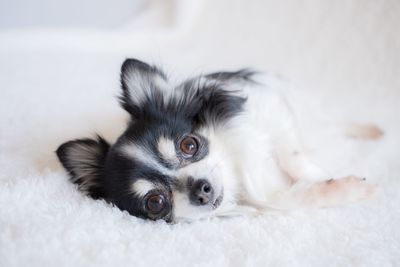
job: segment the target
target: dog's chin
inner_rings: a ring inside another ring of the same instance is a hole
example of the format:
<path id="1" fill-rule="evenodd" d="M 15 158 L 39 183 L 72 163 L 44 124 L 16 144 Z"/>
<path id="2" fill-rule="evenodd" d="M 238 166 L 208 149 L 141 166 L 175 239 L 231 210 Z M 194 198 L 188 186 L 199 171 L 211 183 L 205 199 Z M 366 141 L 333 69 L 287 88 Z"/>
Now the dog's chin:
<path id="1" fill-rule="evenodd" d="M 220 194 L 217 196 L 212 204 L 212 209 L 215 210 L 220 206 L 223 201 L 224 195 L 224 191 L 225 190 L 221 189 Z"/>

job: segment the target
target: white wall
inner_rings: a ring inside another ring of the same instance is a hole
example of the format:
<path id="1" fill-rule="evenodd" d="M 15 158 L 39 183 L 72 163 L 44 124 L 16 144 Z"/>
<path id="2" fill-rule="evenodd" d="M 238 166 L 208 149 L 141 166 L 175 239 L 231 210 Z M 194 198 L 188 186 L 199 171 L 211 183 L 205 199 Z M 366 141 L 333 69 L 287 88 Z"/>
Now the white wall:
<path id="1" fill-rule="evenodd" d="M 222 0 L 218 1 L 209 1 L 207 8 L 190 35 L 190 43 L 201 42 L 203 50 L 213 51 L 213 59 L 221 60 L 228 65 L 241 65 L 245 63 L 277 70 L 296 79 L 321 86 L 334 84 L 337 90 L 363 90 L 367 88 L 375 93 L 383 93 L 388 94 L 394 90 L 400 90 L 400 30 L 400 1 L 348 0 L 331 1 L 309 0 L 300 1 L 292 0 L 273 1 L 269 0 L 242 1 L 238 0 Z"/>
<path id="2" fill-rule="evenodd" d="M 145 0 L 115 0 L 111 1 L 107 0 L 32 0 L 0 0 L 0 28 L 7 29 L 11 28 L 30 27 L 92 27 L 96 28 L 103 27 L 114 27 L 119 26 L 133 16 L 138 13 L 141 8 L 144 4 Z"/>

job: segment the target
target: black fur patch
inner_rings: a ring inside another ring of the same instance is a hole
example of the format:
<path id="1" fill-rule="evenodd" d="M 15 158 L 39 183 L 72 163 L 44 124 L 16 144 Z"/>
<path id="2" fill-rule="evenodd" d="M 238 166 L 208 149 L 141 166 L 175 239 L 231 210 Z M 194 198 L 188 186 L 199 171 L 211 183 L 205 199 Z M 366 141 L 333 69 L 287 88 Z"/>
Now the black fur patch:
<path id="1" fill-rule="evenodd" d="M 233 81 L 231 82 L 243 80 L 242 81 L 254 82 L 253 77 L 257 72 L 251 69 L 245 68 L 237 71 L 231 72 L 217 72 L 206 75 L 205 77 L 222 81 Z"/>
<path id="2" fill-rule="evenodd" d="M 237 91 L 225 89 L 225 85 L 222 83 L 214 82 L 202 84 L 196 80 L 189 80 L 183 85 L 185 93 L 181 101 L 179 108 L 185 110 L 185 113 L 191 115 L 196 128 L 207 125 L 214 126 L 222 125 L 230 119 L 243 111 L 243 105 L 247 99 L 237 95 Z"/>

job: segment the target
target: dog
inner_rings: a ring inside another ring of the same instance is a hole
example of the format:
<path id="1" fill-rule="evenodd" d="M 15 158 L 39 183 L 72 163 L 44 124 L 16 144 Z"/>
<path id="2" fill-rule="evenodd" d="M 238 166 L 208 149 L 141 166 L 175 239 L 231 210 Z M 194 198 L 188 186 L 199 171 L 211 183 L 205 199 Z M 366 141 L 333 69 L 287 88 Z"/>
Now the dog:
<path id="1" fill-rule="evenodd" d="M 93 139 L 78 139 L 64 143 L 56 151 L 59 160 L 79 189 L 94 199 L 103 199 L 134 216 L 147 219 L 171 222 L 189 221 L 216 216 L 230 216 L 263 212 L 269 210 L 281 210 L 311 207 L 325 207 L 366 198 L 376 192 L 376 187 L 368 183 L 362 178 L 350 176 L 334 179 L 307 158 L 297 136 L 293 115 L 287 102 L 281 80 L 271 75 L 263 75 L 247 69 L 230 72 L 219 72 L 196 76 L 178 83 L 172 83 L 161 69 L 136 59 L 125 59 L 121 69 L 121 84 L 120 105 L 130 114 L 130 122 L 125 131 L 112 145 L 99 136 Z"/>

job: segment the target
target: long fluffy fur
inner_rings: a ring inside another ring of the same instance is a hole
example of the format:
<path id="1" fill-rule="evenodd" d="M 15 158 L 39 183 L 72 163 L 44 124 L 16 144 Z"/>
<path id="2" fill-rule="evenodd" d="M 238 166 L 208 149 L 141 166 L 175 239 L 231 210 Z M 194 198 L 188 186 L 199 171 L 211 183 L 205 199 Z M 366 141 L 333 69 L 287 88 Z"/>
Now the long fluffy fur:
<path id="1" fill-rule="evenodd" d="M 220 72 L 192 77 L 174 86 L 169 84 L 168 77 L 158 68 L 135 59 L 127 59 L 121 67 L 121 94 L 119 98 L 121 105 L 132 117 L 126 130 L 111 147 L 103 138 L 74 140 L 63 144 L 57 151 L 58 157 L 71 176 L 71 181 L 79 185 L 79 189 L 94 198 L 103 198 L 133 215 L 153 220 L 162 219 L 169 221 L 190 220 L 213 216 L 225 216 L 271 209 L 283 209 L 302 208 L 309 206 L 328 206 L 365 198 L 374 193 L 375 188 L 356 176 L 350 176 L 334 179 L 307 158 L 297 137 L 292 114 L 284 95 L 285 84 L 276 77 L 262 75 L 256 79 L 255 72 L 247 69 L 230 72 Z M 184 140 L 189 140 L 193 154 L 187 155 L 182 145 Z M 150 207 L 160 207 L 156 212 Z"/>

